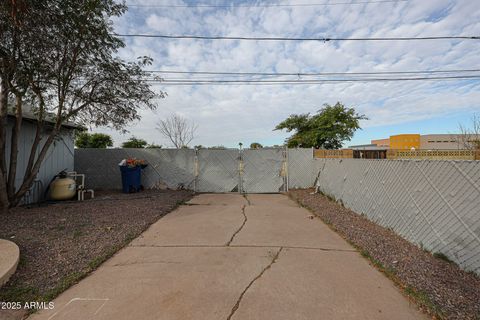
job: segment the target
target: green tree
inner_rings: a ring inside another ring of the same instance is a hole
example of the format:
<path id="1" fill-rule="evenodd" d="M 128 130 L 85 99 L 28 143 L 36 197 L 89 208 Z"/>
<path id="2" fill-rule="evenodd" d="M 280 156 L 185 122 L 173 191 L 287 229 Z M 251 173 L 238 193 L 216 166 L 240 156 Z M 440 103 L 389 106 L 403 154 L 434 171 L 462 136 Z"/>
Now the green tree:
<path id="1" fill-rule="evenodd" d="M 77 133 L 75 137 L 75 146 L 78 148 L 89 148 L 90 142 L 90 134 L 87 132 L 79 132 L 81 133 Z"/>
<path id="2" fill-rule="evenodd" d="M 113 146 L 113 142 L 111 137 L 109 135 L 101 133 L 94 133 L 90 134 L 87 132 L 82 132 L 76 135 L 75 143 L 76 147 L 81 148 L 105 148 Z"/>
<path id="3" fill-rule="evenodd" d="M 352 108 L 348 108 L 339 102 L 332 106 L 326 103 L 315 115 L 306 114 L 292 115 L 276 126 L 274 130 L 280 130 L 285 129 L 289 132 L 294 132 L 292 136 L 286 139 L 286 143 L 288 147 L 304 147 L 309 148 L 311 147 L 329 149 L 338 149 L 342 147 L 342 141 L 350 141 L 355 131 L 361 127 L 358 121 L 368 119 L 365 115 L 359 114 Z"/>
<path id="4" fill-rule="evenodd" d="M 154 149 L 152 148 L 161 149 L 162 147 L 162 145 L 155 144 L 153 141 L 152 143 L 147 145 L 145 148 L 147 148 Z"/>
<path id="5" fill-rule="evenodd" d="M 135 138 L 137 137 L 132 136 L 130 139 L 122 143 L 122 148 L 143 148 L 147 147 L 148 144 L 146 140 Z"/>
<path id="6" fill-rule="evenodd" d="M 262 146 L 261 144 L 257 142 L 254 142 L 250 144 L 250 149 L 259 149 L 263 148 L 263 144 Z"/>
<path id="7" fill-rule="evenodd" d="M 59 0 L 24 0 L 19 1 L 1 1 L 0 7 L 0 207 L 2 211 L 17 204 L 31 187 L 50 148 L 61 132 L 65 122 L 76 122 L 84 125 L 91 124 L 123 129 L 132 121 L 140 118 L 139 108 L 155 109 L 153 99 L 156 95 L 144 79 L 143 67 L 151 63 L 151 58 L 143 57 L 133 63 L 118 58 L 118 50 L 125 46 L 123 40 L 115 35 L 112 21 L 127 10 L 126 4 L 110 0 L 63 1 Z M 16 174 L 24 102 L 27 102 L 36 118 L 36 130 L 30 150 L 26 156 L 26 166 L 19 186 Z M 11 130 L 11 140 L 8 169 L 6 160 L 7 115 L 12 109 L 15 115 L 15 120 Z M 160 91 L 159 96 L 165 95 Z"/>

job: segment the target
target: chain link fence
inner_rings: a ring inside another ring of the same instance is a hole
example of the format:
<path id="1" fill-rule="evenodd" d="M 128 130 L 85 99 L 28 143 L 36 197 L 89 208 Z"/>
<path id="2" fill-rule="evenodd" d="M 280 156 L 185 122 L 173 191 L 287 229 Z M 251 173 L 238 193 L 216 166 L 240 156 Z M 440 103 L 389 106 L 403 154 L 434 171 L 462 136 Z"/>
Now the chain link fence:
<path id="1" fill-rule="evenodd" d="M 148 188 L 193 189 L 195 177 L 193 169 L 195 160 L 195 151 L 190 149 L 150 149 L 75 149 L 75 171 L 86 174 L 86 184 L 89 188 L 106 189 L 121 189 L 121 177 L 118 165 L 122 159 L 130 158 L 145 159 L 149 165 L 142 172 L 142 183 Z"/>
<path id="2" fill-rule="evenodd" d="M 216 150 L 200 149 L 197 153 L 197 166 L 198 170 L 196 174 L 198 178 L 194 190 L 201 192 L 239 192 L 239 159 L 240 155 L 239 150 L 234 149 Z"/>
<path id="3" fill-rule="evenodd" d="M 241 177 L 242 192 L 249 193 L 282 192 L 287 191 L 286 178 L 286 151 L 283 149 L 246 149 L 241 152 L 243 170 Z"/>
<path id="4" fill-rule="evenodd" d="M 465 269 L 480 273 L 480 165 L 479 161 L 433 160 L 372 160 L 350 159 L 321 159 L 322 164 L 316 187 L 323 193 L 333 197 L 352 210 L 385 227 L 390 228 L 408 240 L 433 253 L 442 253 Z"/>
<path id="5" fill-rule="evenodd" d="M 142 172 L 142 183 L 147 188 L 191 189 L 198 192 L 238 192 L 265 193 L 287 191 L 287 157 L 285 149 L 223 149 L 219 150 L 211 149 L 202 149 L 198 150 L 188 149 L 75 149 L 75 170 L 86 174 L 86 184 L 89 188 L 106 189 L 119 189 L 121 185 L 121 177 L 118 166 L 121 160 L 127 158 L 145 159 L 149 165 Z M 313 182 L 308 175 L 309 179 L 304 179 L 302 186 L 307 187 L 313 187 Z M 311 149 L 304 149 L 310 152 L 310 160 L 312 162 Z"/>
<path id="6" fill-rule="evenodd" d="M 291 189 L 304 188 L 308 188 L 314 186 L 317 175 L 323 162 L 319 160 L 314 158 L 314 149 L 299 148 L 297 149 L 287 149 L 288 177 L 288 188 Z"/>

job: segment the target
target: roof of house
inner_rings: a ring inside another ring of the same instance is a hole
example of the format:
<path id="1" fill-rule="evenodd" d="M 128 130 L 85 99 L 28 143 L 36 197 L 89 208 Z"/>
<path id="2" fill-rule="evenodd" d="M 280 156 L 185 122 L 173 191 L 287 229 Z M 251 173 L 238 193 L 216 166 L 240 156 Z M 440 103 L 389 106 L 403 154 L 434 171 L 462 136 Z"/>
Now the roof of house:
<path id="1" fill-rule="evenodd" d="M 22 111 L 22 119 L 25 120 L 34 122 L 39 121 L 37 117 L 34 113 L 29 110 L 25 111 Z M 73 122 L 64 122 L 61 127 L 72 129 L 80 129 L 85 128 L 81 125 Z M 53 118 L 53 116 L 51 117 L 46 117 L 44 120 L 45 122 L 53 124 L 56 122 Z M 8 116 L 13 118 L 17 117 L 13 111 L 8 111 Z"/>
<path id="2" fill-rule="evenodd" d="M 364 145 L 355 145 L 349 146 L 349 149 L 356 150 L 387 150 L 388 148 L 389 147 L 382 146 L 378 146 L 375 144 L 366 144 Z"/>

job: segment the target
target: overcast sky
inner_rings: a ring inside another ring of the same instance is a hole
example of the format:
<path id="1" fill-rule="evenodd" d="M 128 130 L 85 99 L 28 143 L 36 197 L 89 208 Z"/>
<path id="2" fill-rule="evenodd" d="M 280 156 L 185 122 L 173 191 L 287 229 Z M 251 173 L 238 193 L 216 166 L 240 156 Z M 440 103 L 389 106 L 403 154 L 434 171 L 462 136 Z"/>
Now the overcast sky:
<path id="1" fill-rule="evenodd" d="M 154 90 L 162 90 L 168 92 L 168 97 L 157 101 L 158 107 L 155 112 L 142 111 L 142 121 L 131 124 L 126 135 L 104 128 L 94 128 L 93 131 L 111 133 L 117 146 L 132 135 L 165 146 L 171 145 L 155 130 L 155 122 L 176 112 L 198 124 L 197 137 L 192 144 L 205 146 L 220 145 L 235 147 L 240 141 L 247 145 L 255 141 L 265 145 L 282 144 L 288 133 L 273 130 L 274 126 L 291 114 L 317 111 L 325 103 L 333 104 L 339 101 L 368 116 L 370 120 L 361 122 L 363 130 L 357 132 L 352 140 L 344 145 L 369 143 L 370 139 L 381 138 L 400 133 L 454 133 L 460 123 L 466 123 L 474 112 L 480 112 L 480 80 L 453 80 L 443 81 L 384 82 L 262 86 L 153 86 Z M 126 14 L 115 21 L 115 30 L 120 34 L 145 33 L 149 34 L 182 35 L 294 37 L 406 37 L 460 35 L 480 35 L 480 0 L 419 0 L 351 5 L 247 7 L 252 4 L 294 4 L 348 2 L 353 0 L 298 0 L 261 2 L 235 1 L 243 7 L 159 7 L 159 5 L 192 5 L 193 1 L 158 0 L 128 0 L 127 4 L 143 6 L 131 6 Z M 154 59 L 153 70 L 253 72 L 351 72 L 474 69 L 480 69 L 480 41 L 457 41 L 351 42 L 283 42 L 178 40 L 135 38 L 126 38 L 126 47 L 118 54 L 127 61 L 146 54 Z M 202 4 L 232 4 L 226 1 L 204 0 Z M 179 78 L 173 74 L 164 77 Z"/>

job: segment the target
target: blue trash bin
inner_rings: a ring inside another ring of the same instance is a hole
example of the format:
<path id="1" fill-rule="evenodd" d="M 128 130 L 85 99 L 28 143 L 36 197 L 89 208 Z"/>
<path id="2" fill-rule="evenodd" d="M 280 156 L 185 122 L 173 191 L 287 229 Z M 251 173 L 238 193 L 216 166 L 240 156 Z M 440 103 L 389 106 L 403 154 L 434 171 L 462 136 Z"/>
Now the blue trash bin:
<path id="1" fill-rule="evenodd" d="M 122 179 L 122 191 L 125 193 L 139 192 L 142 188 L 141 181 L 141 167 L 139 166 L 132 167 L 124 166 L 119 166 L 120 168 Z"/>

